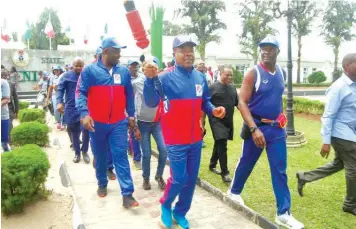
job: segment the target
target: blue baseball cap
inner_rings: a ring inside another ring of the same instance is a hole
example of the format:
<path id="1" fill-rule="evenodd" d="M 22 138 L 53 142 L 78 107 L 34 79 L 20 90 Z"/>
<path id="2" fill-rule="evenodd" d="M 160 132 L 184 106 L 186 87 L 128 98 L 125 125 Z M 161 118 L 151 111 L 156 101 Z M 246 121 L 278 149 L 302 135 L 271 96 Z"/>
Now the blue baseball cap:
<path id="1" fill-rule="evenodd" d="M 99 47 L 97 48 L 95 53 L 97 54 L 101 54 L 102 53 L 102 49 L 103 48 Z"/>
<path id="2" fill-rule="evenodd" d="M 111 37 L 109 37 L 102 40 L 101 48 L 103 49 L 108 48 L 112 48 L 123 49 L 128 47 L 126 46 L 124 46 L 120 45 L 116 39 L 117 38 Z"/>
<path id="3" fill-rule="evenodd" d="M 268 45 L 271 45 L 279 49 L 279 43 L 276 38 L 275 38 L 271 36 L 268 36 L 262 40 L 259 44 L 259 48 L 260 47 Z"/>
<path id="4" fill-rule="evenodd" d="M 173 41 L 173 48 L 175 48 L 188 44 L 192 46 L 196 46 L 197 44 L 193 41 L 191 37 L 187 35 L 179 35 L 175 37 Z"/>
<path id="5" fill-rule="evenodd" d="M 53 70 L 62 70 L 61 66 L 58 65 L 54 67 Z"/>
<path id="6" fill-rule="evenodd" d="M 42 76 L 48 77 L 50 75 L 45 71 L 43 71 L 42 74 Z"/>
<path id="7" fill-rule="evenodd" d="M 129 66 L 135 63 L 138 64 L 139 64 L 139 62 L 134 60 L 129 60 L 128 62 L 128 66 Z"/>

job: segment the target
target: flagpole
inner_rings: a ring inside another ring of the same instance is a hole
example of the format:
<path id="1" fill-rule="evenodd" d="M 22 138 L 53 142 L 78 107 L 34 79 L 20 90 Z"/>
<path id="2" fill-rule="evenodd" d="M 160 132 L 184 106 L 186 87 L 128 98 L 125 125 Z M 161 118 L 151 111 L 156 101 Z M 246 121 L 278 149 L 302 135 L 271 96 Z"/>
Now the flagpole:
<path id="1" fill-rule="evenodd" d="M 28 38 L 27 43 L 28 49 L 30 49 L 29 40 Z"/>
<path id="2" fill-rule="evenodd" d="M 51 43 L 51 37 L 49 37 L 49 42 L 50 50 L 52 50 Z"/>

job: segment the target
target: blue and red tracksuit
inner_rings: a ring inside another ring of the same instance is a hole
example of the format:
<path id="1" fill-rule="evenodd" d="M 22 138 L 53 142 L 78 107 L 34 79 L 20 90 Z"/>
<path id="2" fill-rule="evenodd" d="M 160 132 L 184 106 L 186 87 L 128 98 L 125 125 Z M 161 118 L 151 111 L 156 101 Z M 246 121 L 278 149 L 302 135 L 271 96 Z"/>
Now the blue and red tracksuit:
<path id="1" fill-rule="evenodd" d="M 173 212 L 177 215 L 185 216 L 190 208 L 194 192 L 200 164 L 202 145 L 202 135 L 200 125 L 201 109 L 211 117 L 214 107 L 210 101 L 210 95 L 207 83 L 204 75 L 193 68 L 189 71 L 178 65 L 170 71 L 165 72 L 158 77 L 151 79 L 147 78 L 144 87 L 144 97 L 146 105 L 150 107 L 154 107 L 159 106 L 164 107 L 165 112 L 162 116 L 161 121 L 162 131 L 167 148 L 171 171 L 171 176 L 168 180 L 164 195 L 160 200 L 161 204 L 167 208 L 171 208 L 172 203 L 179 194 L 179 199 Z"/>
<path id="2" fill-rule="evenodd" d="M 126 151 L 128 146 L 127 132 L 128 130 L 128 121 L 126 117 L 125 110 L 130 117 L 134 117 L 134 95 L 131 81 L 131 77 L 127 68 L 120 65 L 113 66 L 112 75 L 99 58 L 98 62 L 89 65 L 84 68 L 81 74 L 81 79 L 78 92 L 78 97 L 77 106 L 82 119 L 88 115 L 94 120 L 94 132 L 89 132 L 93 143 L 92 145 L 96 160 L 96 175 L 99 187 L 106 187 L 108 182 L 106 174 L 107 166 L 107 152 L 110 150 L 112 154 L 114 165 L 120 186 L 122 195 L 126 196 L 132 194 L 134 190 L 129 164 Z"/>
<path id="3" fill-rule="evenodd" d="M 89 142 L 89 135 L 88 131 L 81 127 L 80 120 L 80 115 L 76 107 L 75 98 L 76 86 L 78 81 L 79 75 L 73 71 L 67 71 L 62 77 L 59 82 L 57 89 L 57 104 L 64 104 L 64 96 L 65 98 L 65 106 L 63 118 L 63 122 L 67 124 L 67 127 L 70 131 L 71 138 L 73 147 L 75 154 L 79 156 L 81 150 L 84 154 L 88 152 Z M 80 135 L 82 132 L 82 139 L 83 141 L 82 148 L 80 148 Z"/>
<path id="4" fill-rule="evenodd" d="M 277 126 L 265 125 L 261 124 L 261 118 L 276 120 L 278 116 L 282 113 L 282 97 L 284 90 L 284 74 L 278 66 L 276 72 L 272 74 L 261 64 L 255 66 L 255 82 L 254 91 L 251 97 L 248 105 L 255 122 L 264 135 L 266 142 L 266 148 L 267 156 L 269 161 L 272 178 L 272 182 L 277 204 L 278 211 L 277 214 L 280 215 L 290 210 L 291 199 L 287 181 L 286 169 L 287 165 L 286 134 L 285 130 Z M 263 149 L 256 146 L 252 138 L 243 141 L 243 151 L 237 167 L 235 173 L 231 188 L 232 194 L 240 194 L 257 161 L 262 153 Z"/>

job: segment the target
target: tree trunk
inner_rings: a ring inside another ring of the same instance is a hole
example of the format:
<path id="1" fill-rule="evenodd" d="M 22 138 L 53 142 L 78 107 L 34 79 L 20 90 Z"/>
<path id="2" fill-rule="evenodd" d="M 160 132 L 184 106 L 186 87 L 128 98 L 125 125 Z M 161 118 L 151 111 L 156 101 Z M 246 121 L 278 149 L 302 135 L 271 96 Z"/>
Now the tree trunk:
<path id="1" fill-rule="evenodd" d="M 253 51 L 253 55 L 254 65 L 256 65 L 258 60 L 258 55 L 259 57 L 258 52 L 258 46 L 256 46 Z"/>
<path id="2" fill-rule="evenodd" d="M 300 81 L 301 63 L 301 55 L 302 43 L 301 41 L 302 37 L 300 36 L 298 36 L 298 52 L 297 67 L 297 82 L 299 85 Z"/>
<path id="3" fill-rule="evenodd" d="M 339 50 L 339 46 L 341 45 L 336 45 L 334 48 L 334 67 L 333 78 L 333 82 L 337 80 L 338 76 L 338 62 Z"/>
<path id="4" fill-rule="evenodd" d="M 205 52 L 206 44 L 203 42 L 201 42 L 198 48 L 198 49 L 200 55 L 200 59 L 205 62 Z"/>

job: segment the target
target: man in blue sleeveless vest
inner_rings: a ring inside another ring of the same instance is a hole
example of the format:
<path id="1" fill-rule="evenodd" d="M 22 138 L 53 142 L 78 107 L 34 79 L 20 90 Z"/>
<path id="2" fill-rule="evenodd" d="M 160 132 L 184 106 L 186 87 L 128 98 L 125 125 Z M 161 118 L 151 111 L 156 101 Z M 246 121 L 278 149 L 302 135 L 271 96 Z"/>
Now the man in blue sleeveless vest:
<path id="1" fill-rule="evenodd" d="M 244 204 L 240 195 L 248 178 L 252 171 L 263 150 L 266 149 L 272 175 L 273 188 L 277 203 L 277 213 L 275 220 L 277 224 L 290 228 L 297 229 L 304 228 L 304 225 L 293 217 L 290 212 L 291 204 L 291 199 L 287 181 L 286 169 L 287 165 L 286 133 L 284 129 L 286 123 L 286 119 L 282 112 L 282 95 L 284 91 L 284 73 L 276 63 L 277 57 L 279 53 L 279 42 L 274 38 L 269 36 L 262 40 L 259 44 L 262 62 L 248 71 L 244 78 L 240 91 L 239 109 L 245 122 L 240 136 L 244 139 L 243 146 L 243 152 L 235 172 L 234 180 L 228 193 L 231 198 L 239 203 Z"/>
<path id="2" fill-rule="evenodd" d="M 173 50 L 176 61 L 174 68 L 161 74 L 159 78 L 157 76 L 157 65 L 153 63 L 144 63 L 144 72 L 147 78 L 143 90 L 145 103 L 149 107 L 153 107 L 162 106 L 162 97 L 165 112 L 162 116 L 161 122 L 163 135 L 167 148 L 168 155 L 170 163 L 171 176 L 168 180 L 164 195 L 160 200 L 162 213 L 161 216 L 161 223 L 167 228 L 172 227 L 172 216 L 179 226 L 184 229 L 189 228 L 189 223 L 185 217 L 190 208 L 192 201 L 199 170 L 202 147 L 202 133 L 200 127 L 200 118 L 202 109 L 209 116 L 214 116 L 218 118 L 224 118 L 225 114 L 225 108 L 212 105 L 210 101 L 210 94 L 205 76 L 193 68 L 194 58 L 194 48 L 196 45 L 189 36 L 184 35 L 180 35 L 174 38 L 173 45 Z M 171 208 L 174 201 L 179 194 L 179 199 L 173 210 Z"/>

